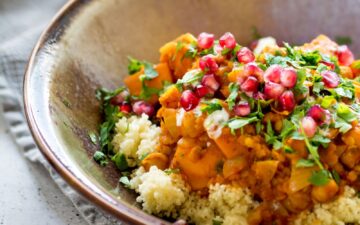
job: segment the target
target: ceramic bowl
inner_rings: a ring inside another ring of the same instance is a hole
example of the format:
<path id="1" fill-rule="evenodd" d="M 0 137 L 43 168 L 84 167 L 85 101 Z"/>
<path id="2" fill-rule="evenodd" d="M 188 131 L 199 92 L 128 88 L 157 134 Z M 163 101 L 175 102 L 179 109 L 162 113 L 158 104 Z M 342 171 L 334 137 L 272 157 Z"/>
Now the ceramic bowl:
<path id="1" fill-rule="evenodd" d="M 253 37 L 253 30 L 255 26 L 260 34 L 273 36 L 281 41 L 285 40 L 293 44 L 307 42 L 322 32 L 333 38 L 337 36 L 351 36 L 353 41 L 351 48 L 355 53 L 360 51 L 360 27 L 358 23 L 360 19 L 360 1 L 348 0 L 341 1 L 331 0 L 304 0 L 300 1 L 266 0 L 206 0 L 184 0 L 180 1 L 158 0 L 79 0 L 68 2 L 57 15 L 42 35 L 33 52 L 27 70 L 24 83 L 24 98 L 26 115 L 34 137 L 40 149 L 47 159 L 66 181 L 86 197 L 120 219 L 135 224 L 166 224 L 166 221 L 142 212 L 136 202 L 134 193 L 118 185 L 119 174 L 114 166 L 100 167 L 92 159 L 92 155 L 99 147 L 91 142 L 88 132 L 97 132 L 100 122 L 99 106 L 94 94 L 96 88 L 101 87 L 114 88 L 120 85 L 123 77 L 127 74 L 127 56 L 157 62 L 159 56 L 158 49 L 166 42 L 185 32 L 197 34 L 203 31 L 215 33 L 218 37 L 226 31 L 234 33 L 238 42 L 244 45 L 249 44 Z"/>

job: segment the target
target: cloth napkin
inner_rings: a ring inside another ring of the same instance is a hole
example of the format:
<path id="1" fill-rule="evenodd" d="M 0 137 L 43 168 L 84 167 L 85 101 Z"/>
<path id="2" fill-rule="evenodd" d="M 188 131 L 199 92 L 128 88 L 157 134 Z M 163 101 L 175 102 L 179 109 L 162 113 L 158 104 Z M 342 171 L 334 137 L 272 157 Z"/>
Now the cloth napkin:
<path id="1" fill-rule="evenodd" d="M 107 214 L 89 202 L 70 187 L 46 161 L 37 148 L 31 135 L 23 114 L 22 87 L 23 77 L 26 65 L 32 49 L 40 35 L 56 12 L 65 2 L 65 0 L 0 0 L 0 105 L 3 109 L 7 127 L 12 135 L 20 150 L 24 152 L 26 158 L 35 163 L 41 163 L 48 171 L 54 181 L 71 201 L 85 220 L 90 224 L 96 225 L 119 224 L 126 224 L 117 220 L 113 217 Z"/>

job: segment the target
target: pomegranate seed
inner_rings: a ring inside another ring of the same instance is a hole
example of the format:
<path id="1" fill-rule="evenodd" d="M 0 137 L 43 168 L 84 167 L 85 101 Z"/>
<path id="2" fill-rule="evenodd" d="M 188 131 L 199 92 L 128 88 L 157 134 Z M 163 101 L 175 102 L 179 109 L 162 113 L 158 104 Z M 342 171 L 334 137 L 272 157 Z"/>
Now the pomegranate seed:
<path id="1" fill-rule="evenodd" d="M 251 50 L 246 47 L 242 47 L 237 53 L 237 58 L 239 62 L 243 63 L 247 64 L 245 63 L 253 62 L 255 59 L 255 57 Z"/>
<path id="2" fill-rule="evenodd" d="M 289 88 L 293 88 L 295 85 L 297 81 L 297 72 L 292 68 L 286 68 L 281 71 L 280 78 L 281 84 L 285 87 Z"/>
<path id="3" fill-rule="evenodd" d="M 279 96 L 284 92 L 285 88 L 280 84 L 279 84 L 272 82 L 266 82 L 264 88 L 264 93 L 267 99 L 278 99 Z"/>
<path id="4" fill-rule="evenodd" d="M 330 67 L 331 70 L 334 70 L 335 68 L 335 64 L 331 62 L 323 61 L 323 60 L 319 62 L 321 63 L 329 67 Z"/>
<path id="5" fill-rule="evenodd" d="M 138 101 L 133 104 L 133 110 L 135 114 L 140 115 L 144 113 L 145 114 L 147 114 L 150 118 L 154 113 L 155 111 L 153 106 L 148 103 L 144 101 Z"/>
<path id="6" fill-rule="evenodd" d="M 209 88 L 214 91 L 217 91 L 218 90 L 220 86 L 219 82 L 218 82 L 213 74 L 207 74 L 209 75 L 204 75 L 202 79 L 201 84 Z"/>
<path id="7" fill-rule="evenodd" d="M 301 124 L 304 134 L 308 137 L 313 137 L 315 135 L 317 127 L 317 125 L 313 118 L 308 116 L 306 116 L 301 120 Z M 302 132 L 301 128 L 300 131 L 301 132 Z"/>
<path id="8" fill-rule="evenodd" d="M 210 33 L 202 32 L 204 33 L 200 33 L 197 39 L 198 43 L 198 47 L 202 48 L 203 49 L 207 49 L 211 48 L 214 42 L 214 35 L 212 34 L 208 34 Z"/>
<path id="9" fill-rule="evenodd" d="M 281 73 L 283 69 L 281 66 L 277 65 L 272 65 L 265 71 L 264 75 L 264 79 L 266 82 L 271 81 L 271 82 L 280 83 L 281 80 L 280 79 Z"/>
<path id="10" fill-rule="evenodd" d="M 199 66 L 201 70 L 208 74 L 213 73 L 215 73 L 218 69 L 218 65 L 215 60 L 213 56 L 207 55 L 201 58 L 199 62 Z"/>
<path id="11" fill-rule="evenodd" d="M 120 112 L 126 113 L 130 113 L 132 109 L 131 105 L 129 103 L 125 102 L 123 102 L 119 107 Z"/>
<path id="12" fill-rule="evenodd" d="M 314 120 L 318 125 L 329 124 L 330 122 L 330 118 L 331 116 L 329 111 L 324 109 L 319 105 L 315 105 L 311 107 L 307 113 L 307 116 L 309 116 L 314 119 Z"/>
<path id="13" fill-rule="evenodd" d="M 197 85 L 195 88 L 195 91 L 196 95 L 200 98 L 207 96 L 209 96 L 210 94 L 210 96 L 214 94 L 214 91 L 209 88 L 205 86 L 200 84 L 201 85 Z"/>
<path id="14" fill-rule="evenodd" d="M 258 81 L 255 77 L 251 76 L 249 76 L 241 85 L 241 90 L 245 92 L 256 92 L 258 89 L 259 82 Z"/>
<path id="15" fill-rule="evenodd" d="M 236 45 L 236 41 L 234 36 L 230 32 L 226 32 L 221 38 L 220 36 L 219 43 L 221 46 L 221 47 L 229 49 L 234 49 Z"/>
<path id="16" fill-rule="evenodd" d="M 126 101 L 129 96 L 130 96 L 129 92 L 125 90 L 126 91 L 123 91 L 117 95 L 112 98 L 111 97 L 110 103 L 113 105 L 120 105 L 125 101 Z"/>
<path id="17" fill-rule="evenodd" d="M 181 96 L 180 103 L 182 107 L 183 107 L 185 111 L 188 111 L 193 109 L 199 104 L 199 100 L 201 100 L 190 90 L 185 90 L 182 94 Z"/>
<path id="18" fill-rule="evenodd" d="M 239 102 L 236 106 L 235 105 L 233 110 L 235 115 L 238 116 L 245 116 L 249 115 L 251 111 L 250 106 L 248 102 Z"/>
<path id="19" fill-rule="evenodd" d="M 294 109 L 295 105 L 296 104 L 294 95 L 292 91 L 288 90 L 289 91 L 285 91 L 279 98 L 279 102 L 282 109 L 282 110 L 291 111 Z"/>
<path id="20" fill-rule="evenodd" d="M 263 80 L 264 71 L 259 67 L 258 66 L 255 62 L 253 62 L 245 64 L 244 69 L 244 74 L 248 76 L 253 75 L 260 81 L 258 82 L 263 82 L 264 78 Z"/>
<path id="21" fill-rule="evenodd" d="M 338 58 L 339 64 L 345 66 L 350 66 L 354 60 L 354 56 L 353 54 L 348 47 L 349 46 L 343 45 L 341 46 L 339 46 L 336 52 L 336 54 Z"/>
<path id="22" fill-rule="evenodd" d="M 322 82 L 323 80 L 325 86 L 329 88 L 334 88 L 338 86 L 340 81 L 339 77 L 335 72 L 326 70 L 321 73 L 322 78 Z"/>

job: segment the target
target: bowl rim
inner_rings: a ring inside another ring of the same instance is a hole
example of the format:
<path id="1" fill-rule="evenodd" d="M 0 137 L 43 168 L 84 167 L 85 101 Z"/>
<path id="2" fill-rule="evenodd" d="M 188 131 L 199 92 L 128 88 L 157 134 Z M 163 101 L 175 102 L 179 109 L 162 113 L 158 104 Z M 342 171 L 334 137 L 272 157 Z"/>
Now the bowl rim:
<path id="1" fill-rule="evenodd" d="M 62 18 L 66 16 L 76 8 L 83 4 L 91 2 L 91 0 L 68 0 L 54 16 L 41 34 L 32 51 L 26 67 L 23 82 L 23 96 L 25 118 L 26 118 L 31 133 L 40 151 L 45 157 L 50 164 L 61 176 L 64 180 L 80 194 L 85 197 L 93 203 L 120 219 L 131 224 L 149 224 L 150 220 L 156 224 L 167 224 L 166 222 L 142 211 L 129 207 L 125 204 L 119 202 L 116 205 L 111 203 L 104 198 L 98 195 L 89 188 L 72 173 L 53 152 L 42 134 L 38 126 L 31 107 L 31 101 L 28 94 L 30 87 L 30 81 L 38 54 L 46 44 L 49 36 L 58 23 L 60 23 Z M 139 215 L 139 211 L 145 213 Z M 111 196 L 105 193 L 106 195 Z"/>

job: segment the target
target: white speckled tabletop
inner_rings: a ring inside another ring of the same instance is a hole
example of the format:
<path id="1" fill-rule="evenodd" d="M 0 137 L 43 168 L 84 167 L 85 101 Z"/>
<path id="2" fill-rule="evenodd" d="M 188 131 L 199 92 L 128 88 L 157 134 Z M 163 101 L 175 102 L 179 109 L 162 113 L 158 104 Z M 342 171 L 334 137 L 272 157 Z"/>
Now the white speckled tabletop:
<path id="1" fill-rule="evenodd" d="M 68 198 L 64 195 L 53 181 L 46 170 L 42 165 L 29 162 L 15 144 L 5 129 L 3 116 L 0 110 L 0 191 L 1 195 L 0 200 L 0 225 L 18 225 L 22 224 L 33 225 L 43 225 L 47 224 L 56 225 L 70 224 L 83 225 L 87 224 L 80 215 Z"/>

